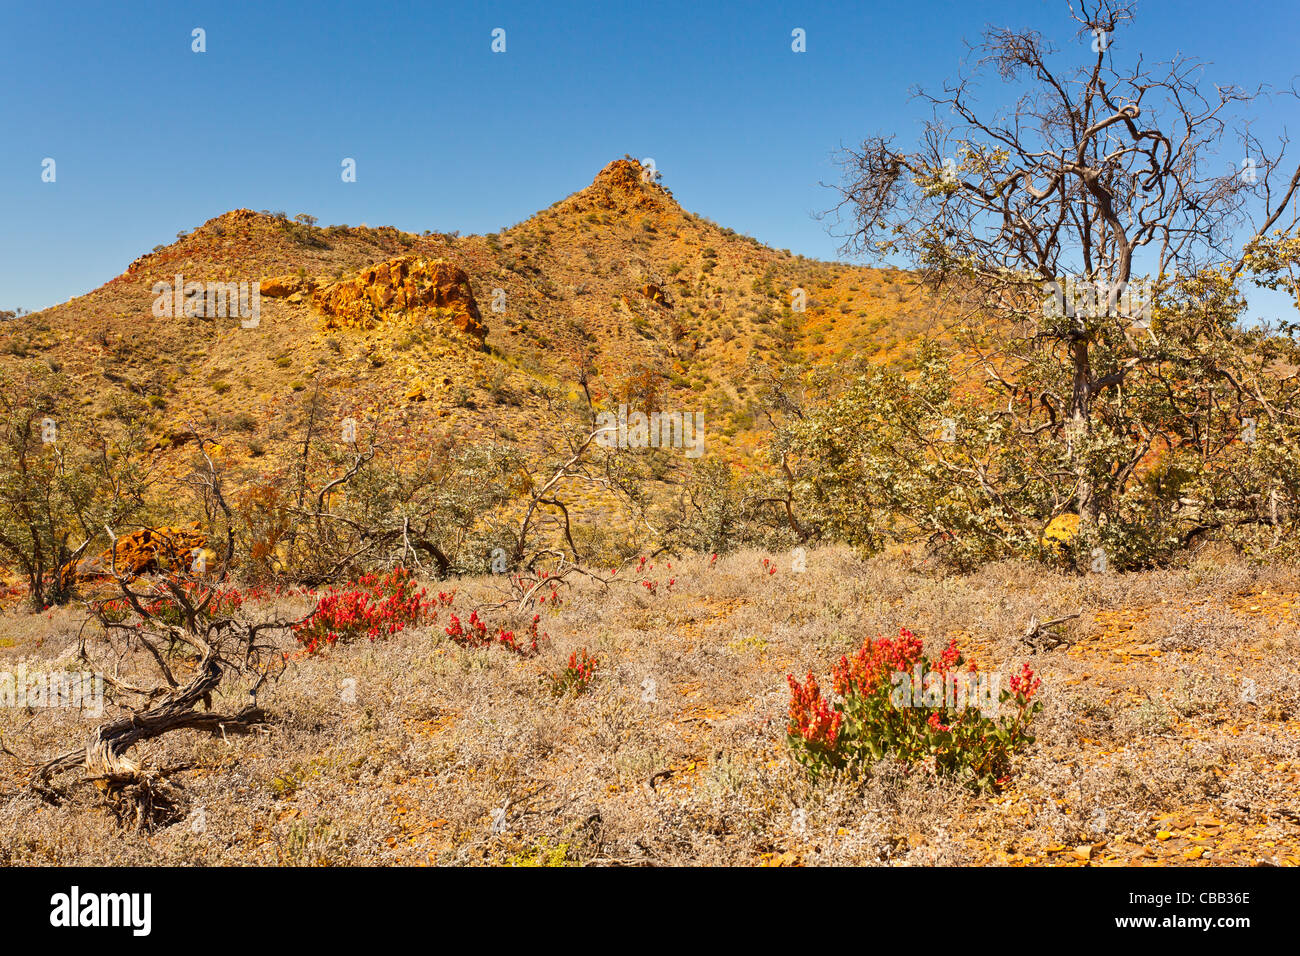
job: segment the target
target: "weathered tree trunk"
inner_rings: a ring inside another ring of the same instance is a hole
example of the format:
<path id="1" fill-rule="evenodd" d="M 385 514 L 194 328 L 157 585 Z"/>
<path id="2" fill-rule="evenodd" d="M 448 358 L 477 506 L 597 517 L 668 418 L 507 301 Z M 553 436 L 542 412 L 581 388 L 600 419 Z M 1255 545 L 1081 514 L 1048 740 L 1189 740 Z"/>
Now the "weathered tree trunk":
<path id="1" fill-rule="evenodd" d="M 217 661 L 209 657 L 201 661 L 194 675 L 187 684 L 168 695 L 157 706 L 113 720 L 96 728 L 84 746 L 48 761 L 36 770 L 31 779 L 32 788 L 43 792 L 51 777 L 80 767 L 89 775 L 115 780 L 132 779 L 141 768 L 126 755 L 136 744 L 174 730 L 188 728 L 218 733 L 225 729 L 241 731 L 265 718 L 261 708 L 250 706 L 234 715 L 195 710 L 199 703 L 209 703 L 223 676 L 223 669 Z"/>
<path id="2" fill-rule="evenodd" d="M 1090 389 L 1092 378 L 1088 345 L 1086 335 L 1077 318 L 1070 345 L 1073 368 L 1073 380 L 1069 412 L 1070 424 L 1070 451 L 1073 467 L 1078 483 L 1076 499 L 1081 526 L 1096 524 L 1099 517 L 1099 505 L 1095 489 L 1089 478 L 1087 464 L 1082 452 L 1090 430 Z"/>

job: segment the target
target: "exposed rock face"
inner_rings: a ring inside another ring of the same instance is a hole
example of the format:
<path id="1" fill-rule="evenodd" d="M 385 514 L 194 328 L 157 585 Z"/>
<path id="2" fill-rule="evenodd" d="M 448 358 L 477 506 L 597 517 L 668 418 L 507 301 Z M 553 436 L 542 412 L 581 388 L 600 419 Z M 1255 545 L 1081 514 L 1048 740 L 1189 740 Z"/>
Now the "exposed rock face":
<path id="1" fill-rule="evenodd" d="M 292 275 L 269 277 L 260 281 L 260 295 L 275 298 L 287 297 L 297 293 L 310 290 L 311 282 Z"/>
<path id="2" fill-rule="evenodd" d="M 648 211 L 659 211 L 666 207 L 665 197 L 670 194 L 658 184 L 652 184 L 642 177 L 649 172 L 639 163 L 624 158 L 612 162 L 604 167 L 584 194 L 606 208 L 629 208 Z"/>
<path id="3" fill-rule="evenodd" d="M 455 328 L 475 340 L 477 348 L 483 349 L 486 332 L 465 271 L 443 260 L 406 255 L 368 268 L 353 278 L 340 281 L 316 290 L 312 295 L 312 305 L 326 317 L 325 328 L 370 328 L 398 314 L 438 310 L 448 312 Z"/>

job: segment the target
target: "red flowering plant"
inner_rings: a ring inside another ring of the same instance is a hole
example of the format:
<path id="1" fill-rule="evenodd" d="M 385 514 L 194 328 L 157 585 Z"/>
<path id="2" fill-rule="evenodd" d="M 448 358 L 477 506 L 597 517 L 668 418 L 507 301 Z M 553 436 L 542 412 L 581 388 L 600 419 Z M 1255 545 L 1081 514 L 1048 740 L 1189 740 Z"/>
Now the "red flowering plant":
<path id="1" fill-rule="evenodd" d="M 106 620 L 113 623 L 120 623 L 126 620 L 131 613 L 131 609 L 128 602 L 123 598 L 101 601 L 92 607 Z"/>
<path id="2" fill-rule="evenodd" d="M 663 584 L 665 593 L 671 593 L 676 583 L 675 576 L 669 576 L 665 582 L 660 579 L 647 576 L 654 571 L 656 565 L 652 563 L 647 564 L 650 556 L 641 556 L 634 569 L 635 583 L 639 584 L 649 595 L 658 595 L 661 584 Z M 666 570 L 671 572 L 673 568 L 672 561 L 666 561 Z"/>
<path id="3" fill-rule="evenodd" d="M 651 580 L 643 580 L 639 582 L 649 595 L 656 595 L 659 593 L 659 587 L 661 582 L 657 579 Z M 675 578 L 669 578 L 665 585 L 665 593 L 671 593 L 675 585 Z"/>
<path id="4" fill-rule="evenodd" d="M 859 774 L 886 757 L 960 780 L 977 790 L 1000 789 L 1009 779 L 1011 753 L 1035 740 L 1027 731 L 1028 722 L 1043 706 L 1034 696 L 1042 683 L 1027 664 L 1001 689 L 999 674 L 983 674 L 966 662 L 953 640 L 934 661 L 923 653 L 921 640 L 904 628 L 896 640 L 868 638 L 857 652 L 841 657 L 832 670 L 833 697 L 826 697 L 811 672 L 803 683 L 788 674 L 790 690 L 788 740 L 796 759 L 815 775 L 832 770 Z"/>
<path id="5" fill-rule="evenodd" d="M 315 612 L 292 628 L 295 638 L 311 653 L 341 642 L 346 642 L 363 635 L 374 641 L 379 637 L 396 634 L 409 626 L 436 620 L 438 608 L 451 606 L 455 592 L 438 594 L 435 599 L 428 597 L 425 588 L 418 588 L 409 570 L 399 566 L 385 575 L 366 575 L 341 590 L 331 588 L 319 599 Z"/>
<path id="6" fill-rule="evenodd" d="M 180 626 L 184 624 L 185 611 L 174 592 L 179 591 L 191 605 L 202 605 L 206 600 L 205 613 L 211 616 L 230 615 L 240 610 L 246 602 L 256 599 L 261 595 L 252 591 L 245 593 L 234 587 L 215 586 L 205 583 L 173 577 L 169 582 L 157 582 L 136 596 L 141 599 L 141 606 L 150 618 L 168 625 Z M 106 620 L 113 623 L 122 623 L 135 612 L 124 597 L 94 601 L 91 608 Z"/>
<path id="7" fill-rule="evenodd" d="M 444 632 L 458 645 L 469 648 L 481 648 L 498 645 L 522 657 L 536 656 L 540 650 L 539 642 L 547 636 L 538 634 L 540 614 L 534 615 L 522 634 L 517 635 L 513 630 L 497 629 L 494 635 L 487 623 L 479 617 L 477 611 L 472 611 L 466 623 L 453 613 Z"/>
<path id="8" fill-rule="evenodd" d="M 571 693 L 576 696 L 586 691 L 599 664 L 598 658 L 594 655 L 590 655 L 585 647 L 579 651 L 570 654 L 567 665 L 561 670 L 547 676 L 552 696 L 559 698 Z"/>

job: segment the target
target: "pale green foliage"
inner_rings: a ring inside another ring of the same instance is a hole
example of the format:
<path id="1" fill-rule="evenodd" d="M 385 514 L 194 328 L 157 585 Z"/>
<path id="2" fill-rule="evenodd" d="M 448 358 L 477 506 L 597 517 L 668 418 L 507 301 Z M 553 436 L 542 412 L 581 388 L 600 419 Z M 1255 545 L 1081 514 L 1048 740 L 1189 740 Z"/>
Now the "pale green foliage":
<path id="1" fill-rule="evenodd" d="M 1041 530 L 1054 515 L 1075 511 L 1081 481 L 1088 482 L 1096 512 L 1075 543 L 1075 556 L 1091 567 L 1100 553 L 1111 570 L 1162 562 L 1202 536 L 1216 534 L 1256 549 L 1292 541 L 1300 505 L 1300 425 L 1297 381 L 1281 371 L 1300 365 L 1300 352 L 1291 330 L 1242 329 L 1234 323 L 1241 306 L 1235 283 L 1212 271 L 1165 290 L 1148 332 L 1140 336 L 1115 316 L 1087 319 L 1093 375 L 1102 383 L 1122 368 L 1125 374 L 1092 393 L 1087 427 L 1077 428 L 1065 417 L 1072 372 L 1068 351 L 1041 328 L 1058 320 L 1050 316 L 1002 342 L 995 356 L 973 339 L 960 348 L 927 347 L 912 372 L 873 367 L 827 391 L 823 402 L 781 422 L 773 456 L 793 464 L 793 480 L 787 480 L 799 515 L 820 536 L 843 540 L 873 552 L 892 542 L 938 536 L 949 559 L 960 565 L 1015 554 L 1043 554 Z M 949 370 L 959 365 L 966 370 L 961 380 Z"/>
<path id="2" fill-rule="evenodd" d="M 0 376 L 0 557 L 20 569 L 28 584 L 30 604 L 38 608 L 68 599 L 73 581 L 61 573 L 71 560 L 107 545 L 106 527 L 118 524 L 140 509 L 146 477 L 138 456 L 140 432 L 138 422 L 129 409 L 117 408 L 117 422 L 110 426 L 60 409 L 71 390 L 70 383 L 41 364 L 26 370 Z M 50 435 L 42 435 L 42 423 L 47 417 L 54 425 Z"/>

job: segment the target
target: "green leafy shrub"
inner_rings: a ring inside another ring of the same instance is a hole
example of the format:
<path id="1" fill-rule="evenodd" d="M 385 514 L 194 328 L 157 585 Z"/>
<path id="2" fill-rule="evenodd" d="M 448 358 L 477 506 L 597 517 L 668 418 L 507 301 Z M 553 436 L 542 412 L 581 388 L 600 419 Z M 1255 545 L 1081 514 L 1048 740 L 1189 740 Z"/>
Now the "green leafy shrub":
<path id="1" fill-rule="evenodd" d="M 881 760 L 891 756 L 909 767 L 920 766 L 936 774 L 957 779 L 976 790 L 997 790 L 1009 780 L 1011 753 L 1035 740 L 1027 731 L 1028 722 L 1043 706 L 1033 698 L 1041 683 L 1026 663 L 1003 690 L 997 675 L 978 675 L 974 665 L 960 672 L 965 661 L 953 640 L 934 663 L 923 654 L 920 640 L 903 628 L 897 640 L 869 639 L 851 656 L 842 656 L 833 671 L 834 698 L 825 698 L 813 673 L 802 684 L 792 675 L 786 676 L 790 689 L 788 740 L 796 759 L 816 777 L 832 771 L 859 775 Z"/>

